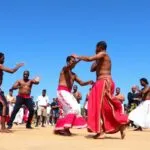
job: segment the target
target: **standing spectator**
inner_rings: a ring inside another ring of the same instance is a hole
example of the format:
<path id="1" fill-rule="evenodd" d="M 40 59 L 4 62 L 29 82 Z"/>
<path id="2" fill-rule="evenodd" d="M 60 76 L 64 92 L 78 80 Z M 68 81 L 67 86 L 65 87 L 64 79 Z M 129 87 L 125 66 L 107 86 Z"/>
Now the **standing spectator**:
<path id="1" fill-rule="evenodd" d="M 14 108 L 15 103 L 16 101 L 14 95 L 13 97 L 13 92 L 10 88 L 9 93 L 6 97 L 9 107 L 9 117 L 10 117 L 12 112 Z"/>
<path id="2" fill-rule="evenodd" d="M 121 91 L 119 87 L 116 88 L 116 92 L 115 96 L 122 104 L 122 113 L 124 113 L 124 107 L 123 103 L 125 100 L 125 99 L 124 95 L 120 93 Z"/>
<path id="3" fill-rule="evenodd" d="M 73 88 L 73 93 L 72 91 L 73 96 L 76 98 L 79 108 L 81 114 L 81 110 L 80 101 L 82 100 L 82 96 L 80 92 L 79 93 L 77 85 L 74 85 Z"/>
<path id="4" fill-rule="evenodd" d="M 52 115 L 52 123 L 56 124 L 57 120 L 59 117 L 59 105 L 57 99 L 58 98 L 53 98 L 53 102 L 51 103 L 51 107 L 52 111 L 51 109 Z"/>
<path id="5" fill-rule="evenodd" d="M 87 121 L 88 111 L 88 101 L 90 92 L 92 88 L 90 88 L 88 93 L 87 93 L 86 97 L 83 108 L 84 108 L 84 115 Z"/>
<path id="6" fill-rule="evenodd" d="M 137 86 L 132 86 L 131 90 L 132 91 L 128 93 L 128 105 L 129 113 L 133 110 L 140 104 L 141 98 L 137 89 Z"/>
<path id="7" fill-rule="evenodd" d="M 42 127 L 46 127 L 44 125 L 47 115 L 47 108 L 49 100 L 48 96 L 46 94 L 46 89 L 44 89 L 42 90 L 42 94 L 40 97 L 39 95 L 37 99 L 38 105 L 38 115 L 36 125 L 37 128 L 39 123 L 40 117 L 42 117 Z"/>
<path id="8" fill-rule="evenodd" d="M 46 121 L 48 126 L 50 123 L 51 111 L 51 106 L 48 102 L 47 109 L 47 116 Z"/>

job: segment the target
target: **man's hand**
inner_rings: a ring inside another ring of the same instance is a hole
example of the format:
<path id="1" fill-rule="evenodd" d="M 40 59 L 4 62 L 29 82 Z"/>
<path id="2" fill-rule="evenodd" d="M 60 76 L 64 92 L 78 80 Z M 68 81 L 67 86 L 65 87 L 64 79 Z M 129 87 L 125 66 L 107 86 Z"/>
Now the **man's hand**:
<path id="1" fill-rule="evenodd" d="M 39 82 L 40 80 L 40 76 L 39 78 L 38 76 L 34 78 L 34 81 Z"/>
<path id="2" fill-rule="evenodd" d="M 94 83 L 93 79 L 92 81 L 91 79 L 89 82 L 90 85 L 93 85 Z"/>
<path id="3" fill-rule="evenodd" d="M 72 54 L 71 56 L 77 59 L 79 59 L 79 56 L 75 54 Z"/>
<path id="4" fill-rule="evenodd" d="M 20 67 L 24 66 L 24 63 L 19 63 L 15 65 L 17 66 L 16 67 L 20 68 Z"/>

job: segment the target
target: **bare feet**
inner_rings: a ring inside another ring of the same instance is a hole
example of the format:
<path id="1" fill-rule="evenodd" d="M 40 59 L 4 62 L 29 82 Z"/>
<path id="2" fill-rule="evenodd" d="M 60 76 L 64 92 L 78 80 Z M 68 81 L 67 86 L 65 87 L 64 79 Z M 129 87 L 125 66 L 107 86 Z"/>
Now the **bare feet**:
<path id="1" fill-rule="evenodd" d="M 121 139 L 124 139 L 125 137 L 125 131 L 120 131 L 121 135 Z"/>
<path id="2" fill-rule="evenodd" d="M 67 136 L 71 136 L 73 134 L 68 130 L 70 129 L 66 129 L 62 130 L 56 130 L 55 129 L 54 134 L 59 135 Z"/>
<path id="3" fill-rule="evenodd" d="M 100 134 L 102 133 L 98 133 L 92 137 L 95 139 L 104 139 L 105 138 L 105 134 L 104 133 Z"/>
<path id="4" fill-rule="evenodd" d="M 12 131 L 8 129 L 1 129 L 0 132 L 3 133 L 12 133 Z"/>
<path id="5" fill-rule="evenodd" d="M 121 139 L 124 139 L 126 135 L 125 132 L 126 126 L 125 125 L 120 128 Z"/>
<path id="6" fill-rule="evenodd" d="M 67 136 L 71 136 L 72 134 L 69 129 L 70 128 L 65 128 L 64 130 Z"/>

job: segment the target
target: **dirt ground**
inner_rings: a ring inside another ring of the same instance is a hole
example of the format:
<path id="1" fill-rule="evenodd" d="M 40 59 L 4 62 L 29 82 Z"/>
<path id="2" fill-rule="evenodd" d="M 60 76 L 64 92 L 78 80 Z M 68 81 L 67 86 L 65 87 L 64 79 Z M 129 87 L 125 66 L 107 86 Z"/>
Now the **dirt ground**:
<path id="1" fill-rule="evenodd" d="M 28 130 L 26 129 L 24 125 L 20 126 L 14 126 L 12 130 L 14 132 L 10 134 L 6 133 L 0 133 L 0 150 L 146 150 L 150 149 L 150 130 L 144 130 L 143 132 L 139 131 L 132 131 L 132 129 L 127 129 L 126 134 L 126 138 L 123 140 L 120 139 L 120 134 L 118 133 L 111 135 L 106 135 L 106 138 L 102 140 L 102 139 L 96 139 L 91 138 L 91 134 L 87 133 L 86 129 L 82 129 L 78 130 L 76 129 L 72 129 L 73 136 L 69 137 L 60 136 L 56 135 L 53 134 L 53 127 L 49 126 L 49 127 L 42 128 L 40 127 Z"/>

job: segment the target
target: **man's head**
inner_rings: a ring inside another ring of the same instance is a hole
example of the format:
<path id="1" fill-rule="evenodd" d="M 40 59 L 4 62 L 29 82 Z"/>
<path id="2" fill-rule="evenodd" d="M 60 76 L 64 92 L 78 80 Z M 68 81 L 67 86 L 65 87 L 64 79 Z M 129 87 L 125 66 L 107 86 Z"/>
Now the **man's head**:
<path id="1" fill-rule="evenodd" d="M 107 43 L 105 41 L 101 41 L 97 43 L 96 48 L 96 54 L 103 51 L 106 51 L 107 47 Z"/>
<path id="2" fill-rule="evenodd" d="M 53 98 L 53 102 L 56 102 L 56 98 Z"/>
<path id="3" fill-rule="evenodd" d="M 118 86 L 116 89 L 116 95 L 120 94 L 120 88 Z"/>
<path id="4" fill-rule="evenodd" d="M 76 92 L 78 88 L 77 85 L 74 85 L 73 87 L 73 91 Z"/>
<path id="5" fill-rule="evenodd" d="M 13 94 L 13 90 L 11 88 L 9 91 L 9 95 L 12 96 Z"/>
<path id="6" fill-rule="evenodd" d="M 132 93 L 136 93 L 137 87 L 136 86 L 132 86 L 131 91 L 132 89 Z"/>
<path id="7" fill-rule="evenodd" d="M 75 66 L 75 63 L 76 61 L 74 57 L 72 56 L 68 56 L 66 59 L 67 64 L 72 70 Z"/>
<path id="8" fill-rule="evenodd" d="M 24 71 L 23 75 L 23 79 L 26 80 L 28 80 L 30 74 L 29 71 L 25 70 L 27 71 Z"/>
<path id="9" fill-rule="evenodd" d="M 3 64 L 5 59 L 4 54 L 0 52 L 0 64 Z"/>
<path id="10" fill-rule="evenodd" d="M 141 85 L 144 86 L 148 85 L 149 83 L 147 79 L 145 78 L 141 78 L 140 81 Z"/>
<path id="11" fill-rule="evenodd" d="M 43 97 L 46 96 L 46 89 L 43 89 L 42 91 L 42 95 Z"/>

